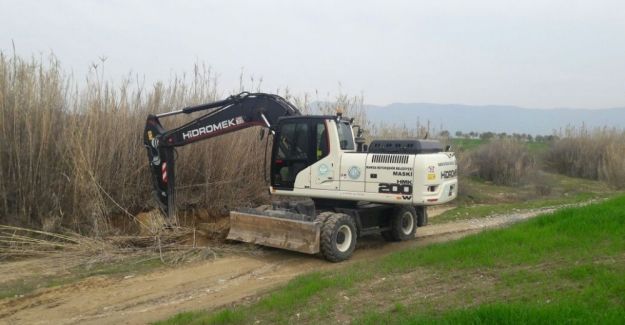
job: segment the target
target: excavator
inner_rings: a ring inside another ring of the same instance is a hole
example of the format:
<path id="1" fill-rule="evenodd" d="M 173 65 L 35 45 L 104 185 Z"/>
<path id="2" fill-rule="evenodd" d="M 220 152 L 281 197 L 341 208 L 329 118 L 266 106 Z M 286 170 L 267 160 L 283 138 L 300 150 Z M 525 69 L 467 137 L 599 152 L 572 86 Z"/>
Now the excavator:
<path id="1" fill-rule="evenodd" d="M 148 116 L 144 132 L 144 144 L 147 150 L 156 201 L 168 220 L 176 220 L 175 192 L 175 148 L 255 126 L 269 129 L 269 134 L 273 137 L 269 169 L 269 193 L 277 198 L 269 205 L 256 208 L 241 208 L 230 211 L 230 228 L 227 239 L 318 255 L 333 263 L 351 258 L 359 237 L 377 233 L 389 241 L 403 241 L 415 238 L 416 229 L 427 224 L 427 206 L 448 203 L 457 197 L 458 189 L 456 157 L 449 147 L 444 148 L 438 141 L 421 139 L 375 140 L 366 145 L 362 128 L 340 113 L 333 115 L 304 115 L 292 104 L 276 94 L 242 92 L 219 101 Z M 189 114 L 202 111 L 207 113 L 181 126 L 168 130 L 160 124 L 161 119 L 180 114 Z"/>

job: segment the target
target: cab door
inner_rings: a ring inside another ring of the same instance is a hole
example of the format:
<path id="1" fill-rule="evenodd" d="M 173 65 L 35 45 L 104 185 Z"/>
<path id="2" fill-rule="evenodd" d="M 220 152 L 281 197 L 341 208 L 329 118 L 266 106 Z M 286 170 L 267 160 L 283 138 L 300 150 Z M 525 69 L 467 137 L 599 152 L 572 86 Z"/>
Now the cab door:
<path id="1" fill-rule="evenodd" d="M 333 136 L 326 120 L 320 119 L 312 120 L 313 142 L 312 144 L 315 149 L 314 163 L 311 167 L 311 189 L 318 189 L 333 190 L 338 189 L 338 170 L 339 166 L 335 162 L 334 156 L 337 156 L 336 148 L 331 148 L 331 143 L 330 138 Z"/>
<path id="2" fill-rule="evenodd" d="M 285 190 L 292 190 L 299 175 L 298 187 L 306 188 L 310 186 L 310 170 L 305 169 L 314 162 L 314 151 L 312 145 L 310 120 L 299 118 L 282 121 L 278 128 L 273 145 L 271 167 L 271 183 L 274 188 Z M 308 173 L 306 176 L 301 173 Z"/>

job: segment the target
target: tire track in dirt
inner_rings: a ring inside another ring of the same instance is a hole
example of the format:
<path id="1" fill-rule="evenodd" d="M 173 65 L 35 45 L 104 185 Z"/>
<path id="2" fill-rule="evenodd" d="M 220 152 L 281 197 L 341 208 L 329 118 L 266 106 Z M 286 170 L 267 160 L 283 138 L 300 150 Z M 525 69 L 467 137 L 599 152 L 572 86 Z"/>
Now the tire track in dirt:
<path id="1" fill-rule="evenodd" d="M 387 243 L 377 236 L 361 239 L 351 261 L 333 264 L 314 256 L 267 248 L 261 256 L 234 255 L 176 268 L 155 271 L 147 274 L 122 278 L 92 277 L 79 282 L 55 288 L 45 289 L 24 297 L 0 301 L 0 321 L 7 324 L 112 324 L 140 324 L 160 320 L 179 312 L 202 309 L 212 309 L 253 298 L 303 273 L 336 268 L 358 261 L 373 259 L 404 248 L 421 246 L 436 242 L 449 241 L 484 229 L 502 226 L 556 210 L 552 208 L 535 210 L 528 212 L 478 219 L 464 220 L 418 228 L 416 240 L 398 243 Z"/>

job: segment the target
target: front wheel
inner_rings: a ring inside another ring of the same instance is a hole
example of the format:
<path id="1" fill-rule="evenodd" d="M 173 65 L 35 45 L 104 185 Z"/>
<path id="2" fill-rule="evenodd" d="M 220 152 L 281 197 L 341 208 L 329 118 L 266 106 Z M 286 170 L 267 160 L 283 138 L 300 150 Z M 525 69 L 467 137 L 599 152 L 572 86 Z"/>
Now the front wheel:
<path id="1" fill-rule="evenodd" d="M 339 262 L 350 258 L 355 248 L 357 235 L 356 228 L 353 218 L 347 214 L 339 213 L 334 213 L 327 218 L 322 225 L 320 243 L 320 250 L 325 259 L 332 262 Z"/>

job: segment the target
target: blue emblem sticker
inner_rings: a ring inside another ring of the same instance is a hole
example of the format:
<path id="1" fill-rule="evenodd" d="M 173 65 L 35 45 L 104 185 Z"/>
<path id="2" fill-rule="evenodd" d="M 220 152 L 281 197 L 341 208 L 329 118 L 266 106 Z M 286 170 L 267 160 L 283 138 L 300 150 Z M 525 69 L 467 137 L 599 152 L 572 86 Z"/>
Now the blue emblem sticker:
<path id="1" fill-rule="evenodd" d="M 348 172 L 348 176 L 352 179 L 358 179 L 361 173 L 358 167 L 357 166 L 353 166 L 349 168 Z"/>
<path id="2" fill-rule="evenodd" d="M 325 164 L 321 164 L 318 168 L 319 175 L 326 175 L 329 171 L 329 169 L 327 165 Z"/>

